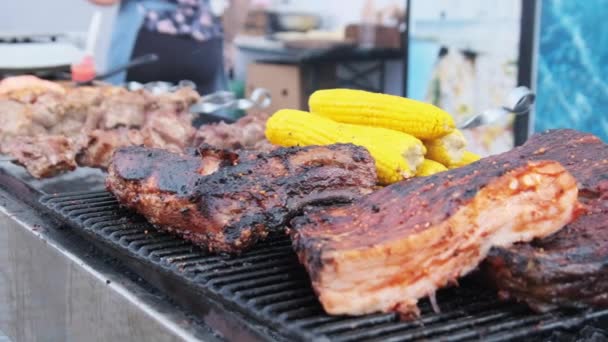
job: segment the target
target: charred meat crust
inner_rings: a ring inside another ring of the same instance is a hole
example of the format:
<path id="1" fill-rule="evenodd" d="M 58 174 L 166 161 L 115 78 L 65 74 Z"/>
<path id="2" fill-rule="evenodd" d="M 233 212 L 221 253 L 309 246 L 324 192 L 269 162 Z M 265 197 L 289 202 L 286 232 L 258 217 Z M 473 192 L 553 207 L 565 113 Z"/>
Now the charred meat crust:
<path id="1" fill-rule="evenodd" d="M 571 220 L 576 208 L 577 189 L 574 178 L 559 164 L 553 161 L 530 162 L 516 159 L 510 163 L 504 158 L 490 158 L 472 166 L 394 184 L 364 197 L 350 205 L 310 211 L 305 218 L 297 218 L 292 221 L 294 228 L 291 232 L 294 247 L 302 264 L 308 269 L 315 290 L 326 311 L 332 314 L 362 314 L 380 311 L 399 310 L 402 314 L 418 315 L 417 299 L 434 293 L 439 288 L 474 269 L 483 259 L 492 245 L 508 246 L 518 241 L 526 241 L 553 233 Z"/>
<path id="2" fill-rule="evenodd" d="M 306 262 L 312 279 L 316 278 L 318 270 L 323 266 L 322 254 L 334 250 L 365 248 L 387 240 L 386 231 L 373 229 L 378 223 L 392 228 L 390 234 L 396 236 L 415 234 L 439 223 L 449 217 L 472 200 L 479 190 L 495 179 L 514 169 L 527 165 L 527 162 L 520 160 L 509 161 L 487 160 L 481 165 L 463 167 L 437 177 L 421 177 L 391 185 L 375 192 L 359 200 L 356 206 L 342 209 L 320 209 L 305 216 L 295 218 L 291 223 L 296 229 L 319 222 L 327 229 L 323 231 L 315 227 L 315 234 L 301 240 L 298 233 L 294 235 L 294 248 L 297 254 L 308 250 Z M 337 239 L 333 237 L 352 231 L 352 225 L 361 228 L 358 232 L 360 239 Z M 322 249 L 314 248 L 322 244 Z"/>
<path id="3" fill-rule="evenodd" d="M 526 302 L 535 310 L 544 311 L 558 306 L 573 307 L 604 306 L 608 304 L 608 146 L 595 136 L 571 130 L 555 130 L 532 137 L 526 144 L 516 150 L 519 158 L 523 160 L 551 159 L 558 161 L 576 178 L 579 191 L 579 200 L 585 204 L 586 212 L 557 233 L 546 238 L 536 240 L 529 244 L 519 244 L 509 248 L 495 248 L 491 250 L 483 268 L 485 273 L 498 289 L 501 296 Z"/>
<path id="4" fill-rule="evenodd" d="M 245 160 L 237 161 L 237 155 L 229 152 L 207 148 L 198 149 L 194 155 L 175 154 L 160 150 L 138 147 L 121 148 L 115 153 L 106 184 L 109 190 L 114 193 L 120 202 L 145 216 L 149 221 L 163 229 L 175 232 L 213 251 L 238 253 L 266 236 L 270 230 L 280 229 L 305 206 L 350 201 L 372 191 L 376 181 L 374 161 L 365 149 L 352 145 L 339 145 L 283 148 L 269 153 L 249 154 Z"/>

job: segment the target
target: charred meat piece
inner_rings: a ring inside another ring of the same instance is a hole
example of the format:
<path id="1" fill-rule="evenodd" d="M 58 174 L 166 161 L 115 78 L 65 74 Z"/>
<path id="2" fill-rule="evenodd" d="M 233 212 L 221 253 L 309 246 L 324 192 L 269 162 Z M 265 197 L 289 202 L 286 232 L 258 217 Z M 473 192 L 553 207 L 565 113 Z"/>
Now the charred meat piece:
<path id="1" fill-rule="evenodd" d="M 514 152 L 514 157 L 526 160 L 549 159 L 559 161 L 577 180 L 579 191 L 579 200 L 586 206 L 587 212 L 555 234 L 543 239 L 536 240 L 528 244 L 518 244 L 510 248 L 495 248 L 490 252 L 483 269 L 497 287 L 502 297 L 518 299 L 525 302 L 538 311 L 544 311 L 559 306 L 571 307 L 608 306 L 608 146 L 595 136 L 571 130 L 557 130 L 534 136 L 525 144 Z"/>
<path id="2" fill-rule="evenodd" d="M 18 76 L 12 76 L 4 78 L 0 82 L 0 95 L 10 94 L 24 91 L 41 93 L 46 92 L 64 93 L 65 89 L 63 86 L 55 82 L 44 80 L 32 75 L 20 75 Z"/>
<path id="3" fill-rule="evenodd" d="M 33 177 L 40 178 L 48 177 L 63 172 L 76 169 L 75 154 L 75 144 L 72 139 L 67 138 L 63 136 L 46 136 L 26 137 L 17 137 L 2 145 L 2 153 L 9 153 L 16 159 L 16 163 L 25 166 L 27 170 Z"/>
<path id="4" fill-rule="evenodd" d="M 28 76 L 4 79 L 0 87 L 0 145 L 16 137 L 63 136 L 75 142 L 73 152 L 77 157 L 77 163 L 82 166 L 107 168 L 112 152 L 118 147 L 142 144 L 147 147 L 163 148 L 181 154 L 187 147 L 210 144 L 223 148 L 249 149 L 259 151 L 268 151 L 274 148 L 264 138 L 265 115 L 246 116 L 235 125 L 224 124 L 199 132 L 197 140 L 193 145 L 196 130 L 192 124 L 193 116 L 188 109 L 201 98 L 194 89 L 185 87 L 169 93 L 154 94 L 145 90 L 129 91 L 121 87 L 103 86 L 64 87 L 55 83 Z M 37 159 L 32 161 L 37 169 L 56 170 L 52 172 L 37 174 L 51 177 L 63 170 L 52 165 L 43 166 L 44 159 Z M 29 163 L 26 152 L 5 150 L 9 155 L 18 156 L 25 167 Z M 34 147 L 35 142 L 42 139 L 30 139 L 27 144 L 15 143 L 13 147 L 25 146 L 29 149 L 45 150 L 45 146 Z"/>
<path id="5" fill-rule="evenodd" d="M 79 137 L 79 146 L 76 158 L 78 165 L 82 166 L 106 169 L 110 163 L 112 155 L 117 148 L 129 146 L 139 145 L 143 144 L 144 138 L 139 130 L 129 129 L 122 127 L 114 130 L 95 130 L 89 133 L 84 134 Z"/>
<path id="6" fill-rule="evenodd" d="M 97 87 L 78 87 L 74 88 L 64 88 L 62 93 L 48 91 L 44 92 L 37 91 L 36 89 L 24 89 L 9 95 L 28 106 L 32 114 L 33 123 L 44 127 L 46 131 L 40 133 L 47 133 L 51 135 L 64 135 L 68 137 L 73 137 L 79 134 L 82 130 L 84 124 L 91 118 L 92 114 L 97 108 L 101 101 L 101 90 Z"/>
<path id="7" fill-rule="evenodd" d="M 189 107 L 200 98 L 194 89 L 184 88 L 172 93 L 154 95 L 143 91 L 130 92 L 120 87 L 92 87 L 62 88 L 62 92 L 53 92 L 35 88 L 21 88 L 2 95 L 0 99 L 0 128 L 0 143 L 9 142 L 16 137 L 34 137 L 24 144 L 19 141 L 10 145 L 14 150 L 4 148 L 5 153 L 18 158 L 21 164 L 27 167 L 29 155 L 37 158 L 30 163 L 37 164 L 30 169 L 47 169 L 49 172 L 37 173 L 34 177 L 51 177 L 72 167 L 56 167 L 50 158 L 39 158 L 26 151 L 20 151 L 21 147 L 31 150 L 46 150 L 48 146 L 34 146 L 37 142 L 44 143 L 42 136 L 48 136 L 51 140 L 62 135 L 68 140 L 73 141 L 71 154 L 77 155 L 76 162 L 82 166 L 107 168 L 113 151 L 119 147 L 137 145 L 166 149 L 173 152 L 182 152 L 191 145 L 196 131 L 192 125 L 192 114 L 188 112 Z M 254 135 L 260 144 L 250 145 L 260 151 L 270 150 L 269 145 L 263 138 L 263 124 Z M 237 129 L 230 131 L 237 136 L 247 135 L 248 130 Z M 44 161 L 50 165 L 44 166 Z"/>
<path id="8" fill-rule="evenodd" d="M 30 104 L 32 108 L 32 118 L 34 122 L 41 125 L 47 129 L 60 124 L 64 120 L 65 114 L 65 109 L 62 102 L 63 98 L 63 95 L 47 92 L 49 93 L 43 93 L 35 97 Z"/>
<path id="9" fill-rule="evenodd" d="M 80 134 L 84 130 L 102 129 L 107 130 L 123 127 L 132 128 L 151 127 L 162 136 L 168 136 L 175 141 L 175 135 L 186 134 L 181 140 L 190 142 L 195 132 L 188 111 L 190 106 L 199 99 L 198 92 L 189 88 L 183 88 L 171 93 L 161 94 L 152 94 L 144 90 L 130 91 L 121 87 L 107 86 L 81 87 L 66 87 L 31 76 L 21 77 L 4 78 L 0 85 L 0 111 L 3 116 L 9 115 L 15 104 L 20 104 L 27 113 L 27 125 L 37 126 L 35 130 L 19 129 L 16 135 L 27 136 L 43 133 L 54 135 L 65 135 L 70 138 Z M 149 121 L 159 121 L 158 115 L 176 116 L 179 120 L 155 123 Z M 39 125 L 43 131 L 37 129 Z"/>
<path id="10" fill-rule="evenodd" d="M 194 131 L 191 126 L 185 125 L 182 117 L 172 113 L 165 116 L 158 116 L 154 117 L 141 129 L 129 129 L 125 127 L 121 127 L 110 130 L 103 130 L 97 129 L 85 134 L 81 135 L 78 141 L 81 143 L 77 158 L 78 165 L 104 169 L 108 168 L 113 153 L 116 149 L 121 147 L 142 145 L 153 148 L 161 148 L 172 152 L 179 153 L 184 151 L 188 145 L 189 139 L 192 135 Z"/>
<path id="11" fill-rule="evenodd" d="M 96 109 L 100 111 L 98 128 L 103 129 L 110 129 L 120 127 L 124 127 L 131 128 L 140 127 L 144 124 L 147 101 L 146 96 L 143 92 L 133 91 L 128 91 L 127 89 L 115 87 L 107 87 L 103 93 L 103 97 L 100 106 Z"/>
<path id="12" fill-rule="evenodd" d="M 7 142 L 18 136 L 28 136 L 47 132 L 46 129 L 41 125 L 34 123 L 31 107 L 14 100 L 6 98 L 0 98 L 0 143 Z"/>
<path id="13" fill-rule="evenodd" d="M 436 290 L 449 284 L 477 267 L 492 246 L 509 246 L 518 241 L 528 241 L 536 237 L 543 237 L 555 232 L 571 221 L 577 207 L 577 190 L 574 178 L 558 163 L 552 161 L 530 162 L 509 162 L 507 157 L 485 159 L 473 165 L 448 171 L 432 176 L 400 182 L 377 191 L 347 206 L 318 210 L 293 220 L 293 244 L 301 262 L 308 270 L 315 291 L 325 310 L 331 314 L 359 315 L 375 312 L 399 312 L 405 317 L 418 316 L 417 300 L 426 296 L 433 296 Z"/>
<path id="14" fill-rule="evenodd" d="M 61 121 L 65 114 L 65 109 L 62 102 L 65 95 L 65 91 L 60 92 L 50 91 L 40 88 L 34 88 L 30 89 L 17 89 L 2 96 L 16 101 L 29 107 L 31 114 L 32 122 L 42 126 L 47 129 L 61 122 Z"/>
<path id="15" fill-rule="evenodd" d="M 143 145 L 178 152 L 183 151 L 186 146 L 186 141 L 180 141 L 176 138 L 171 139 L 151 126 L 140 130 L 121 127 L 109 130 L 96 129 L 89 132 L 85 131 L 72 139 L 63 135 L 45 135 L 12 137 L 2 144 L 0 149 L 3 153 L 16 158 L 19 164 L 24 166 L 35 178 L 44 178 L 51 177 L 64 172 L 73 170 L 77 166 L 105 169 L 109 166 L 112 155 L 116 149 L 121 147 Z M 166 130 L 180 129 L 170 125 L 175 120 L 164 120 L 168 125 Z"/>
<path id="16" fill-rule="evenodd" d="M 265 130 L 266 122 L 271 114 L 260 112 L 255 113 L 251 113 L 230 124 L 223 122 L 205 125 L 198 129 L 194 138 L 194 146 L 205 143 L 219 148 L 232 149 L 248 149 L 260 151 L 268 151 L 272 149 L 272 145 L 265 139 Z"/>
<path id="17" fill-rule="evenodd" d="M 191 144 L 195 130 L 191 123 L 191 115 L 187 110 L 191 102 L 196 100 L 198 95 L 194 90 L 184 89 L 172 94 L 153 95 L 142 92 L 130 92 L 122 88 L 110 87 L 80 87 L 66 89 L 65 94 L 37 92 L 25 89 L 9 95 L 20 100 L 4 97 L 0 99 L 0 123 L 5 123 L 0 129 L 1 141 L 12 142 L 3 147 L 3 152 L 16 158 L 29 170 L 35 170 L 34 177 L 50 177 L 62 172 L 70 170 L 76 165 L 106 169 L 114 150 L 119 147 L 138 145 L 161 148 L 180 153 Z M 61 140 L 70 141 L 69 146 L 63 146 L 60 153 L 54 153 L 56 145 L 46 146 L 47 141 L 56 141 Z M 46 151 L 52 154 L 48 157 L 42 158 L 31 151 Z M 76 156 L 76 161 L 67 162 L 65 157 Z M 59 103 L 57 97 L 65 95 Z M 63 159 L 60 165 L 55 164 Z"/>
<path id="18" fill-rule="evenodd" d="M 66 89 L 65 97 L 63 103 L 67 115 L 82 122 L 87 115 L 90 108 L 93 107 L 99 106 L 104 98 L 105 88 L 94 86 L 80 86 Z"/>
<path id="19" fill-rule="evenodd" d="M 156 112 L 152 114 L 147 114 L 146 121 L 141 130 L 145 138 L 145 145 L 149 147 L 161 147 L 174 152 L 181 152 L 187 147 L 191 145 L 195 130 L 191 122 L 192 120 L 190 112 Z"/>
<path id="20" fill-rule="evenodd" d="M 148 103 L 148 109 L 152 111 L 169 112 L 177 113 L 188 112 L 190 107 L 200 99 L 200 95 L 193 89 L 186 86 L 175 91 L 158 94 L 153 94 L 147 93 Z"/>
<path id="21" fill-rule="evenodd" d="M 130 129 L 123 127 L 107 130 L 96 129 L 89 132 L 85 131 L 79 135 L 72 138 L 61 135 L 47 135 L 11 137 L 1 144 L 1 152 L 19 160 L 19 164 L 24 166 L 29 170 L 45 169 L 45 172 L 36 172 L 33 176 L 37 178 L 44 178 L 54 176 L 65 171 L 73 170 L 73 167 L 56 167 L 55 163 L 60 160 L 64 160 L 69 156 L 75 156 L 75 161 L 63 165 L 75 165 L 103 169 L 107 169 L 114 151 L 120 147 L 143 145 L 149 147 L 162 148 L 170 151 L 179 152 L 185 150 L 188 141 L 180 141 L 176 138 L 172 139 L 153 127 L 146 126 L 142 129 Z M 69 141 L 69 145 L 61 146 L 59 154 L 52 152 L 57 150 L 55 145 L 46 146 L 51 141 Z M 52 154 L 43 158 L 32 151 L 45 151 Z M 168 125 L 167 130 L 176 130 L 175 126 Z M 167 124 L 176 123 L 172 120 L 164 120 Z"/>
<path id="22" fill-rule="evenodd" d="M 196 155 L 175 154 L 159 150 L 140 147 L 120 148 L 114 155 L 106 182 L 107 187 L 118 199 L 124 205 L 135 210 L 161 229 L 174 232 L 195 243 L 205 246 L 211 251 L 239 253 L 267 235 L 271 231 L 280 229 L 305 206 L 346 202 L 372 191 L 376 181 L 374 161 L 365 149 L 352 145 L 334 145 L 320 147 L 284 148 L 268 153 L 261 153 L 238 162 L 235 154 L 202 147 Z"/>

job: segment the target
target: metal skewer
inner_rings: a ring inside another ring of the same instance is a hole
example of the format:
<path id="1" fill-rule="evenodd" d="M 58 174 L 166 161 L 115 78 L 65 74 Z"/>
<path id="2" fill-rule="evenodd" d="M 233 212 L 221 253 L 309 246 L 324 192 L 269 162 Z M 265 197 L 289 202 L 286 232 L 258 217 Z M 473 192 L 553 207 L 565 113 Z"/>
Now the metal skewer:
<path id="1" fill-rule="evenodd" d="M 487 110 L 468 118 L 463 122 L 458 125 L 458 129 L 469 129 L 493 123 L 509 114 L 520 115 L 528 113 L 533 105 L 535 99 L 535 95 L 531 90 L 524 86 L 521 86 L 514 89 L 509 95 L 507 99 L 507 105 L 502 107 Z"/>
<path id="2" fill-rule="evenodd" d="M 210 114 L 220 110 L 231 109 L 247 110 L 253 108 L 263 109 L 268 107 L 271 102 L 271 95 L 266 89 L 260 88 L 256 88 L 251 94 L 250 98 L 241 99 L 237 99 L 233 93 L 225 91 L 216 92 L 202 97 L 199 102 L 191 106 L 190 111 L 194 113 L 201 113 Z"/>

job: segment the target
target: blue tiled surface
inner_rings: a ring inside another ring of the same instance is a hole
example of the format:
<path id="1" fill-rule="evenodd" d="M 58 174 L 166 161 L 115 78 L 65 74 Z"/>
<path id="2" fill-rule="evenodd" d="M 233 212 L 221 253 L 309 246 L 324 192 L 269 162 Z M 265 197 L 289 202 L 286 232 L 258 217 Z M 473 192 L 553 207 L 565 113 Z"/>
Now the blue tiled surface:
<path id="1" fill-rule="evenodd" d="M 608 0 L 586 0 L 582 1 L 564 0 L 542 0 L 537 88 L 538 97 L 536 110 L 535 127 L 536 132 L 551 128 L 573 128 L 593 133 L 608 143 L 608 20 Z"/>

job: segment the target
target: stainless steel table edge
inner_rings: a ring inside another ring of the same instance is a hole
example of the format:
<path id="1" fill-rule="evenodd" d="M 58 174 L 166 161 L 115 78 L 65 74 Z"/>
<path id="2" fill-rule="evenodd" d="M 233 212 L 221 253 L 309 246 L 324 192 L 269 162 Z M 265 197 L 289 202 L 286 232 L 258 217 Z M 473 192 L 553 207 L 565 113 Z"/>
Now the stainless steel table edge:
<path id="1" fill-rule="evenodd" d="M 69 230 L 50 226 L 55 224 L 41 213 L 0 191 L 0 328 L 13 342 L 32 341 L 215 341 L 222 340 L 201 322 L 195 322 L 177 307 L 158 294 L 154 294 L 143 286 L 117 271 L 90 251 L 90 246 L 70 234 Z"/>

